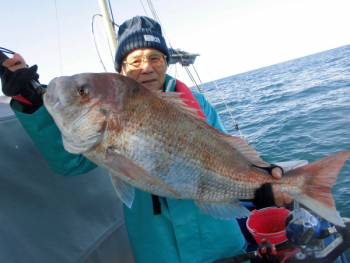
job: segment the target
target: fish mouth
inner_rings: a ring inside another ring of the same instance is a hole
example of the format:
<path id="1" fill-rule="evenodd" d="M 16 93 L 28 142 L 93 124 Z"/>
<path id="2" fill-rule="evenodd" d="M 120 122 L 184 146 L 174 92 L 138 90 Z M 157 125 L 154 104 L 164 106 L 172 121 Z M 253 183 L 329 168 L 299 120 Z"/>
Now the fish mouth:
<path id="1" fill-rule="evenodd" d="M 43 97 L 44 103 L 46 106 L 52 108 L 54 110 L 60 107 L 61 103 L 59 99 L 60 98 L 53 98 L 55 97 L 51 95 L 47 92 L 46 92 Z"/>
<path id="2" fill-rule="evenodd" d="M 54 107 L 52 106 L 57 104 L 58 98 L 56 97 L 55 99 L 54 93 L 55 85 L 53 81 L 50 81 L 50 82 L 47 87 L 47 91 L 43 95 L 43 99 L 45 106 L 50 107 Z"/>

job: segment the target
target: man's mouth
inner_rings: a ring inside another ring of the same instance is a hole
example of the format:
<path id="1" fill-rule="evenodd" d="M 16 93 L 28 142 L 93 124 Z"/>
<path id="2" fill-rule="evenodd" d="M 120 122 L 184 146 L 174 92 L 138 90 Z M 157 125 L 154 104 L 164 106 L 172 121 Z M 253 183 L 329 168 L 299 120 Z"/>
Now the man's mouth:
<path id="1" fill-rule="evenodd" d="M 143 84 L 147 84 L 152 83 L 156 81 L 156 79 L 149 79 L 151 80 L 146 80 L 140 82 Z"/>

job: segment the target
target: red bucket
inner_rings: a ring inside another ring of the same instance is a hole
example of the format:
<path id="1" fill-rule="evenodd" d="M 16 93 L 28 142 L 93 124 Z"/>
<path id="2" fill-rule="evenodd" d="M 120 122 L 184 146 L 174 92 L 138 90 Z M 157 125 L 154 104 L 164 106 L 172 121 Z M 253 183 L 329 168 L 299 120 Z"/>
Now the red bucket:
<path id="1" fill-rule="evenodd" d="M 271 207 L 258 210 L 254 210 L 248 218 L 246 224 L 248 230 L 252 235 L 259 245 L 263 239 L 269 242 L 276 245 L 287 241 L 285 226 L 285 223 L 290 211 L 284 208 Z"/>

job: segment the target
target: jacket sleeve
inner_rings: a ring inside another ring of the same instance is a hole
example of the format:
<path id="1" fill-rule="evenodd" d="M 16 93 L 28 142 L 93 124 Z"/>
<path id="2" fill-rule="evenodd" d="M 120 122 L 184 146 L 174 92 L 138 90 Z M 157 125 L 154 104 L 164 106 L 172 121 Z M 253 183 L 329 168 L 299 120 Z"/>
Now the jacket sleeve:
<path id="1" fill-rule="evenodd" d="M 85 173 L 95 168 L 97 166 L 82 155 L 71 154 L 64 149 L 61 134 L 55 123 L 44 106 L 43 106 L 31 114 L 27 114 L 14 110 L 17 117 L 26 131 L 32 139 L 34 143 L 44 157 L 48 162 L 49 165 L 54 172 L 64 175 L 77 175 Z"/>
<path id="2" fill-rule="evenodd" d="M 198 102 L 200 106 L 206 117 L 206 119 L 208 123 L 209 124 L 215 128 L 221 131 L 226 133 L 226 131 L 216 111 L 213 107 L 207 100 L 203 94 L 197 92 L 193 92 L 193 94 Z"/>

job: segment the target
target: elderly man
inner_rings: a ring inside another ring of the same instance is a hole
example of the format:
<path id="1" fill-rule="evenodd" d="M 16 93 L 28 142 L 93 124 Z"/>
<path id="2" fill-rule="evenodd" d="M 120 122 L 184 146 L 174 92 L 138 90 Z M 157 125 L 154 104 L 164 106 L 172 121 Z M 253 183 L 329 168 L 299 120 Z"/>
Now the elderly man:
<path id="1" fill-rule="evenodd" d="M 210 262 L 214 260 L 243 253 L 246 245 L 245 240 L 236 221 L 227 221 L 216 219 L 201 212 L 191 200 L 177 200 L 155 196 L 137 189 L 132 209 L 124 207 L 124 213 L 127 230 L 134 257 L 137 262 Z M 116 71 L 135 80 L 151 90 L 181 92 L 189 106 L 197 110 L 198 114 L 214 127 L 222 131 L 224 130 L 215 110 L 200 93 L 193 93 L 181 82 L 166 74 L 169 57 L 168 49 L 159 24 L 150 18 L 138 16 L 124 22 L 119 28 L 118 35 L 119 41 L 115 58 L 115 65 Z M 12 68 L 13 73 L 3 78 L 3 88 L 6 95 L 15 96 L 11 103 L 12 107 L 16 112 L 17 116 L 53 170 L 64 175 L 79 175 L 95 169 L 96 165 L 80 155 L 74 155 L 65 151 L 57 128 L 44 107 L 40 96 L 30 85 L 30 80 L 37 78 L 36 67 L 23 68 L 24 61 L 19 57 L 6 61 L 6 66 L 10 69 L 20 62 L 20 69 Z M 271 167 L 270 172 L 277 178 L 281 176 L 281 169 Z M 271 186 L 261 192 L 268 192 L 271 200 L 266 200 L 273 203 L 273 198 Z"/>

